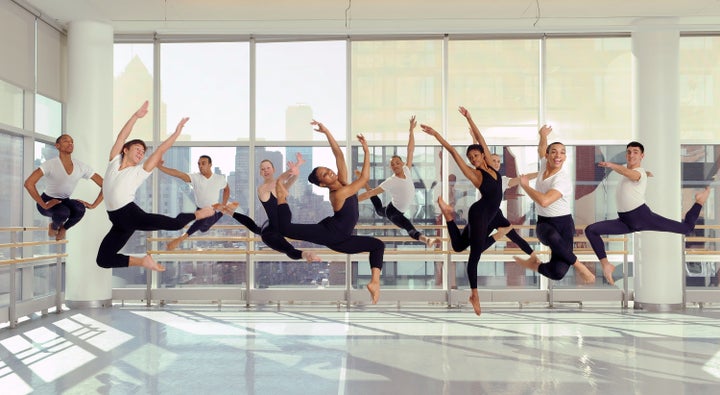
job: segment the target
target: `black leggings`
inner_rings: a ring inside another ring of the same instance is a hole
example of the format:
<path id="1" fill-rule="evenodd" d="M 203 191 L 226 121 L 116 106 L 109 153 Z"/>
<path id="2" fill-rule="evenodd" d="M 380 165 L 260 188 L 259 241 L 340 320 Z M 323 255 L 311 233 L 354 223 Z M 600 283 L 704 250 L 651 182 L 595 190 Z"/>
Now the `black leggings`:
<path id="1" fill-rule="evenodd" d="M 56 231 L 63 227 L 67 230 L 79 222 L 85 214 L 86 208 L 83 203 L 78 200 L 67 198 L 64 199 L 54 198 L 43 193 L 40 198 L 45 202 L 47 202 L 53 199 L 57 199 L 61 201 L 60 203 L 54 206 L 49 209 L 45 209 L 38 204 L 36 204 L 38 210 L 43 216 L 52 217 L 52 228 Z"/>
<path id="2" fill-rule="evenodd" d="M 533 253 L 533 250 L 527 241 L 521 236 L 513 229 L 505 235 L 506 237 L 516 244 L 522 251 L 529 255 Z M 511 224 L 507 218 L 505 217 L 499 208 L 495 216 L 490 222 L 489 226 L 489 230 L 510 226 Z M 490 247 L 495 241 L 495 239 L 491 237 L 492 240 L 487 240 L 491 243 L 486 248 Z"/>
<path id="3" fill-rule="evenodd" d="M 626 234 L 638 231 L 659 231 L 675 233 L 687 235 L 694 229 L 702 207 L 699 203 L 695 203 L 686 214 L 683 222 L 675 221 L 653 213 L 648 206 L 644 204 L 628 212 L 618 213 L 619 219 L 601 221 L 588 226 L 585 230 L 585 234 L 599 260 L 607 257 L 604 243 L 601 238 L 601 234 L 610 235 Z"/>
<path id="4" fill-rule="evenodd" d="M 181 213 L 175 218 L 159 214 L 145 213 L 134 201 L 117 210 L 107 212 L 112 225 L 111 229 L 101 242 L 96 260 L 98 266 L 105 268 L 129 267 L 129 255 L 118 254 L 136 230 L 150 231 L 159 230 L 179 230 L 195 219 L 195 213 Z"/>
<path id="5" fill-rule="evenodd" d="M 276 251 L 284 253 L 290 258 L 294 260 L 302 259 L 302 251 L 297 249 L 289 242 L 286 239 L 274 225 L 266 225 L 262 230 L 260 234 L 263 241 L 266 245 Z"/>
<path id="6" fill-rule="evenodd" d="M 261 234 L 262 228 L 255 223 L 253 219 L 245 215 L 235 212 L 232 217 L 238 222 L 245 226 L 249 230 L 255 234 Z"/>
<path id="7" fill-rule="evenodd" d="M 481 199 L 472 204 L 468 213 L 468 223 L 461 232 L 454 221 L 447 221 L 447 228 L 451 241 L 451 245 L 454 251 L 459 252 L 465 250 L 469 245 L 470 251 L 467 263 L 467 275 L 471 290 L 477 288 L 477 268 L 482 252 L 494 243 L 494 239 L 489 235 L 491 229 L 489 225 L 493 220 L 498 210 L 497 207 L 488 207 Z"/>
<path id="8" fill-rule="evenodd" d="M 384 217 L 391 221 L 395 225 L 407 231 L 410 237 L 418 241 L 421 235 L 421 234 L 404 214 L 405 213 L 399 211 L 391 202 L 384 208 L 380 199 L 376 196 L 372 196 L 370 199 L 374 207 L 375 211 L 379 216 Z"/>
<path id="9" fill-rule="evenodd" d="M 198 231 L 207 232 L 223 215 L 223 213 L 218 211 L 212 216 L 197 220 L 192 224 L 186 233 L 189 236 L 193 234 Z"/>
<path id="10" fill-rule="evenodd" d="M 573 244 L 575 232 L 574 222 L 571 215 L 567 215 L 556 217 L 548 217 L 538 216 L 538 220 L 536 228 L 536 234 L 541 243 L 548 246 L 551 251 L 550 261 L 539 265 L 538 272 L 543 275 L 553 280 L 560 280 L 565 276 L 570 267 L 577 261 L 577 257 L 573 252 Z"/>
<path id="11" fill-rule="evenodd" d="M 297 224 L 291 223 L 292 217 L 289 207 L 287 203 L 278 204 L 278 209 L 279 229 L 284 236 L 294 239 L 306 241 L 325 246 L 335 251 L 343 253 L 352 254 L 363 252 L 369 252 L 369 261 L 371 268 L 375 268 L 382 269 L 385 244 L 382 241 L 376 238 L 368 236 L 359 236 L 340 232 L 333 223 L 333 218 L 329 217 L 316 224 Z"/>

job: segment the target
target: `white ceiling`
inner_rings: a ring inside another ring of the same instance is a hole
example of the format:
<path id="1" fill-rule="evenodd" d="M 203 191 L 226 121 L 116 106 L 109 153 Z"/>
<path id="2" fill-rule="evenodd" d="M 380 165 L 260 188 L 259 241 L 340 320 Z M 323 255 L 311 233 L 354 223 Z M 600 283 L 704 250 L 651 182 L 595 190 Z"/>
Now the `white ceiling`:
<path id="1" fill-rule="evenodd" d="M 659 25 L 678 25 L 681 30 L 720 30 L 720 0 L 433 0 L 154 0 L 11 0 L 26 5 L 63 27 L 73 20 L 99 20 L 111 23 L 117 34 L 152 33 L 167 34 L 306 34 L 461 33 L 524 33 L 629 31 L 648 24 Z"/>

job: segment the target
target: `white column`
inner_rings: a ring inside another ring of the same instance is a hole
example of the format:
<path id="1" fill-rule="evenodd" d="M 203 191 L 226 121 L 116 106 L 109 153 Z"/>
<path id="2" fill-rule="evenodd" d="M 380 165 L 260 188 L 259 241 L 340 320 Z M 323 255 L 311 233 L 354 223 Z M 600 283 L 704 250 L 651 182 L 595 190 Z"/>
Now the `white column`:
<path id="1" fill-rule="evenodd" d="M 76 21 L 69 24 L 68 33 L 67 131 L 75 140 L 74 157 L 90 165 L 99 176 L 104 176 L 108 161 L 109 150 L 113 142 L 113 30 L 111 25 L 94 21 Z M 111 305 L 112 293 L 111 283 L 112 271 L 98 267 L 95 261 L 100 242 L 110 227 L 104 203 L 92 210 L 87 210 L 85 217 L 68 233 L 66 276 L 66 302 L 69 307 L 106 307 Z M 98 188 L 92 181 L 79 183 L 75 196 L 92 202 L 98 193 Z"/>
<path id="2" fill-rule="evenodd" d="M 632 48 L 634 63 L 634 104 L 635 108 L 634 125 L 637 138 L 645 147 L 643 167 L 655 175 L 649 179 L 646 196 L 648 205 L 655 213 L 676 220 L 681 219 L 681 176 L 679 122 L 679 33 L 672 20 L 663 19 L 643 22 L 632 35 Z M 635 308 L 657 311 L 682 309 L 683 294 L 682 235 L 657 232 L 640 232 L 635 235 L 634 255 L 635 261 L 634 286 L 635 290 Z"/>

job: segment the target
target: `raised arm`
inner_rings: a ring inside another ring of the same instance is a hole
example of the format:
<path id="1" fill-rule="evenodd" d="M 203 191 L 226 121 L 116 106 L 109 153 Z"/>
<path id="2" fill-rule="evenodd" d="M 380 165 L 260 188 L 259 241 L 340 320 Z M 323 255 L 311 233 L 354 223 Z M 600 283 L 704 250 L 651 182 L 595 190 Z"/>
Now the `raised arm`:
<path id="1" fill-rule="evenodd" d="M 472 168 L 465 163 L 462 157 L 453 146 L 448 143 L 439 133 L 431 127 L 423 124 L 424 125 L 420 125 L 423 131 L 428 134 L 435 137 L 445 149 L 449 152 L 464 175 L 472 182 L 475 187 L 479 187 L 482 182 L 481 176 Z"/>
<path id="2" fill-rule="evenodd" d="M 335 199 L 333 199 L 334 210 L 339 209 L 347 197 L 357 194 L 360 189 L 367 185 L 369 178 L 369 173 L 370 157 L 368 145 L 363 135 L 360 134 L 356 137 L 363 147 L 364 157 L 363 165 L 358 178 L 354 180 L 349 184 L 335 191 Z M 340 207 L 335 207 L 336 203 Z"/>
<path id="3" fill-rule="evenodd" d="M 331 150 L 336 160 L 337 172 L 338 180 L 344 185 L 348 184 L 348 176 L 347 167 L 345 161 L 344 155 L 340 147 L 328 129 L 321 123 L 315 120 L 310 123 L 314 126 L 318 126 L 317 127 L 316 131 L 325 135 L 331 148 Z"/>
<path id="4" fill-rule="evenodd" d="M 122 152 L 123 147 L 133 128 L 136 121 L 140 118 L 144 117 L 148 113 L 149 102 L 145 101 L 140 107 L 128 120 L 123 127 L 119 133 L 113 146 L 110 152 L 109 160 L 111 160 Z"/>
<path id="5" fill-rule="evenodd" d="M 186 117 L 181 119 L 177 126 L 175 131 L 164 141 L 160 144 L 146 160 L 143 165 L 144 170 L 149 172 L 153 170 L 160 162 L 164 154 L 173 144 L 177 139 L 181 133 L 184 126 L 189 119 L 190 118 Z"/>
<path id="6" fill-rule="evenodd" d="M 468 122 L 473 140 L 475 142 L 481 146 L 486 154 L 485 156 L 485 160 L 488 166 L 492 167 L 490 160 L 490 151 L 483 137 L 478 128 L 474 122 L 469 111 L 464 107 L 460 106 L 459 109 L 460 114 L 464 116 Z"/>
<path id="7" fill-rule="evenodd" d="M 414 115 L 410 119 L 408 144 L 407 147 L 407 155 L 406 159 L 405 164 L 408 168 L 412 167 L 413 156 L 415 147 L 414 130 L 417 125 L 416 119 Z"/>
<path id="8" fill-rule="evenodd" d="M 543 125 L 540 129 L 538 133 L 539 133 L 538 154 L 539 159 L 542 159 L 546 157 L 546 152 L 548 144 L 547 137 L 552 131 L 552 127 L 547 125 Z"/>
<path id="9" fill-rule="evenodd" d="M 171 176 L 178 178 L 190 184 L 191 180 L 189 175 L 176 169 L 170 168 L 164 166 L 164 161 L 165 160 L 161 159 L 157 166 L 160 171 Z"/>
<path id="10" fill-rule="evenodd" d="M 288 169 L 278 177 L 278 182 L 282 182 L 286 189 L 290 188 L 293 184 L 297 181 L 299 173 L 299 167 L 306 162 L 305 161 L 301 153 L 297 152 L 296 155 L 296 162 L 288 161 L 287 165 Z"/>
<path id="11" fill-rule="evenodd" d="M 641 173 L 633 169 L 631 169 L 623 165 L 611 162 L 607 162 L 603 161 L 598 163 L 598 166 L 601 167 L 608 168 L 629 179 L 635 182 L 639 181 L 641 177 Z"/>

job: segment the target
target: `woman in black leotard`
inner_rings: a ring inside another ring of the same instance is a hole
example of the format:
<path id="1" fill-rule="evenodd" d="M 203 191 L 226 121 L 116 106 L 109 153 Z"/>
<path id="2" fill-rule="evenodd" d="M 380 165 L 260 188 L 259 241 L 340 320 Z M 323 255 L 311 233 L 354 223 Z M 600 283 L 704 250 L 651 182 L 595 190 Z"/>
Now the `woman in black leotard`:
<path id="1" fill-rule="evenodd" d="M 357 192 L 369 181 L 369 150 L 365 138 L 361 135 L 356 136 L 364 149 L 364 161 L 360 177 L 352 182 L 348 182 L 348 173 L 343 152 L 327 128 L 322 124 L 314 120 L 310 124 L 317 126 L 320 133 L 325 134 L 336 160 L 337 174 L 326 167 L 316 167 L 307 178 L 312 183 L 322 187 L 326 187 L 330 190 L 329 197 L 335 215 L 326 218 L 316 224 L 291 224 L 291 213 L 286 201 L 287 191 L 282 183 L 277 183 L 276 195 L 278 200 L 278 217 L 280 230 L 283 235 L 290 238 L 307 241 L 326 246 L 335 251 L 351 254 L 362 252 L 369 252 L 369 260 L 371 268 L 371 280 L 367 285 L 373 304 L 378 303 L 380 288 L 380 276 L 383 264 L 384 243 L 377 238 L 366 236 L 357 236 L 352 234 L 359 217 Z"/>
<path id="2" fill-rule="evenodd" d="M 302 155 L 298 153 L 296 163 L 288 162 L 288 170 L 283 173 L 276 179 L 274 164 L 269 160 L 265 159 L 260 162 L 260 174 L 264 181 L 258 188 L 257 192 L 259 200 L 264 208 L 268 218 L 266 223 L 262 227 L 260 234 L 263 241 L 267 246 L 277 251 L 284 253 L 290 258 L 295 260 L 304 259 L 309 262 L 322 261 L 314 252 L 298 250 L 290 243 L 285 238 L 279 230 L 277 209 L 278 203 L 275 195 L 276 183 L 282 183 L 287 190 L 297 179 L 299 172 L 299 166 L 305 163 Z"/>
<path id="3" fill-rule="evenodd" d="M 470 302 L 476 314 L 480 316 L 481 310 L 477 287 L 477 268 L 482 252 L 497 239 L 503 236 L 511 227 L 501 228 L 491 237 L 490 223 L 498 211 L 502 198 L 502 185 L 501 178 L 491 166 L 488 147 L 466 108 L 460 106 L 459 111 L 469 122 L 474 139 L 480 143 L 470 145 L 466 151 L 466 155 L 472 166 L 468 166 L 455 148 L 451 145 L 436 131 L 431 126 L 421 125 L 423 131 L 433 136 L 448 150 L 463 173 L 480 191 L 482 195 L 481 199 L 471 205 L 468 214 L 468 223 L 461 233 L 454 220 L 454 214 L 452 208 L 443 201 L 442 197 L 438 198 L 438 203 L 447 223 L 447 227 L 453 249 L 459 252 L 470 246 L 470 252 L 467 264 L 467 275 L 471 290 Z"/>

